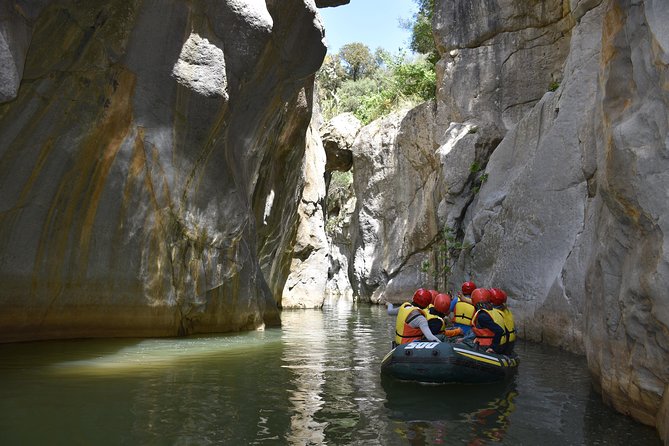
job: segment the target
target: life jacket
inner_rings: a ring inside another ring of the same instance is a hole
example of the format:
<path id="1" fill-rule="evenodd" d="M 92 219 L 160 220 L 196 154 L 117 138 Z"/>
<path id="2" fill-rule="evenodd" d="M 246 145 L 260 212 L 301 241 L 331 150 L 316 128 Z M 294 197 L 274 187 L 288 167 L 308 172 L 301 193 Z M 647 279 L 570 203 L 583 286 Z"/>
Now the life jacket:
<path id="1" fill-rule="evenodd" d="M 476 324 L 478 317 L 481 311 L 487 312 L 495 324 L 499 325 L 503 332 L 505 333 L 504 318 L 501 311 L 496 309 L 491 310 L 481 309 L 476 312 L 472 320 L 472 329 L 476 337 L 475 342 L 481 346 L 488 347 L 492 345 L 495 334 L 492 330 L 485 328 L 479 328 Z M 506 342 L 506 336 L 502 335 L 500 339 L 500 345 L 505 344 Z"/>
<path id="2" fill-rule="evenodd" d="M 395 336 L 395 343 L 399 345 L 411 342 L 423 338 L 423 334 L 421 330 L 410 326 L 409 323 L 417 317 L 422 316 L 426 317 L 426 311 L 405 301 L 399 308 L 396 321 Z M 411 314 L 414 310 L 418 310 L 418 314 Z"/>
<path id="3" fill-rule="evenodd" d="M 458 299 L 455 305 L 454 309 L 454 313 L 453 322 L 458 323 L 464 325 L 472 325 L 472 319 L 476 311 L 474 306 L 471 304 L 462 300 Z"/>
<path id="4" fill-rule="evenodd" d="M 445 322 L 443 318 L 436 313 L 436 309 L 433 304 L 429 304 L 425 313 L 425 315 L 432 334 L 436 335 L 442 333 L 445 328 Z"/>
<path id="5" fill-rule="evenodd" d="M 461 336 L 463 335 L 463 331 L 461 327 L 457 327 L 453 328 L 445 329 L 443 333 L 446 337 L 450 337 Z"/>
<path id="6" fill-rule="evenodd" d="M 513 316 L 509 308 L 505 306 L 499 310 L 503 313 L 502 314 L 504 319 L 504 323 L 507 335 L 507 342 L 514 342 L 516 339 L 516 334 L 514 320 Z"/>

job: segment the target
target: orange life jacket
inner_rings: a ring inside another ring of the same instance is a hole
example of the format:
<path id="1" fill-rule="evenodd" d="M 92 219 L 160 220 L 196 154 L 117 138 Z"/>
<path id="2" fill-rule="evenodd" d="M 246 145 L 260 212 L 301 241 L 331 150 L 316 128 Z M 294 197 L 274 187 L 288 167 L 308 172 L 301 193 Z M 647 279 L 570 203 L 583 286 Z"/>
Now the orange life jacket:
<path id="1" fill-rule="evenodd" d="M 476 323 L 479 315 L 481 311 L 487 312 L 495 324 L 499 325 L 503 332 L 506 332 L 502 313 L 498 310 L 490 310 L 482 309 L 477 311 L 472 319 L 472 329 L 476 337 L 475 342 L 481 346 L 488 347 L 492 345 L 495 334 L 493 331 L 487 328 L 479 328 Z M 500 339 L 500 345 L 506 343 L 506 336 L 502 335 Z"/>

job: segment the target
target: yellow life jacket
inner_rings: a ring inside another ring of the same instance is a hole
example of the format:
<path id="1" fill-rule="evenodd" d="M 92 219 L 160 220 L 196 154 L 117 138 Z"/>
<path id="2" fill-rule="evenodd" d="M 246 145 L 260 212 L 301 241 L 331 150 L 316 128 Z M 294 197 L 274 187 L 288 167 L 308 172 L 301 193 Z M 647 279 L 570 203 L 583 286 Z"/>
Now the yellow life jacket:
<path id="1" fill-rule="evenodd" d="M 431 330 L 434 335 L 442 333 L 445 329 L 445 322 L 443 318 L 434 313 L 436 310 L 433 304 L 429 304 L 425 312 L 425 315 Z"/>
<path id="2" fill-rule="evenodd" d="M 500 309 L 494 308 L 488 312 L 493 319 L 494 322 L 501 327 L 504 333 L 500 339 L 500 345 L 505 345 L 508 340 L 508 332 L 506 328 L 504 314 Z"/>
<path id="3" fill-rule="evenodd" d="M 454 312 L 453 322 L 465 325 L 472 325 L 472 321 L 475 311 L 476 313 L 475 307 L 471 304 L 460 299 L 455 303 Z"/>
<path id="4" fill-rule="evenodd" d="M 505 305 L 500 311 L 503 313 L 504 323 L 508 338 L 508 342 L 514 342 L 516 339 L 516 334 L 514 320 L 513 316 L 511 312 Z"/>
<path id="5" fill-rule="evenodd" d="M 423 337 L 422 331 L 418 328 L 411 327 L 409 324 L 412 320 L 421 315 L 426 317 L 426 312 L 422 309 L 408 302 L 404 302 L 399 308 L 396 321 L 395 334 L 395 343 L 399 345 L 400 344 L 408 343 Z M 415 310 L 419 311 L 419 315 L 410 315 Z"/>

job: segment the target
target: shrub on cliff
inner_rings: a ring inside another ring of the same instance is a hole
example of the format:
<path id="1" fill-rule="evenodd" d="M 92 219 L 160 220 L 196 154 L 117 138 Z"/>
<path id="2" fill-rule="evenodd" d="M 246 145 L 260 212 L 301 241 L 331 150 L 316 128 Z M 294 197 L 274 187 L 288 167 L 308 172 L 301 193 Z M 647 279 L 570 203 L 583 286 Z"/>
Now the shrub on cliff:
<path id="1" fill-rule="evenodd" d="M 367 75 L 356 80 L 347 76 L 339 77 L 339 83 L 331 77 L 335 70 L 335 63 L 331 59 L 317 74 L 317 86 L 321 108 L 325 118 L 329 119 L 341 113 L 352 112 L 365 124 L 402 108 L 414 106 L 435 96 L 436 78 L 433 64 L 424 56 L 415 56 L 411 59 L 403 53 L 395 56 L 377 50 L 377 55 L 380 61 L 379 65 Z"/>

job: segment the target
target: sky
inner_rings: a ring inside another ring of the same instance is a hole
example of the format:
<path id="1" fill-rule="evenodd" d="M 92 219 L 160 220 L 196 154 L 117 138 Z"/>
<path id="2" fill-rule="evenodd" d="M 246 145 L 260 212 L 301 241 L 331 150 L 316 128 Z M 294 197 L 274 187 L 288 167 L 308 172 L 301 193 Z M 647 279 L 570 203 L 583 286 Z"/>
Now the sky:
<path id="1" fill-rule="evenodd" d="M 350 0 L 349 4 L 331 8 L 320 8 L 319 12 L 324 24 L 329 53 L 334 54 L 345 44 L 355 42 L 363 42 L 372 52 L 380 47 L 394 54 L 398 52 L 400 47 L 409 52 L 410 31 L 400 28 L 399 19 L 410 19 L 417 10 L 417 7 L 413 0 Z"/>

